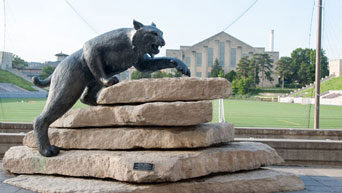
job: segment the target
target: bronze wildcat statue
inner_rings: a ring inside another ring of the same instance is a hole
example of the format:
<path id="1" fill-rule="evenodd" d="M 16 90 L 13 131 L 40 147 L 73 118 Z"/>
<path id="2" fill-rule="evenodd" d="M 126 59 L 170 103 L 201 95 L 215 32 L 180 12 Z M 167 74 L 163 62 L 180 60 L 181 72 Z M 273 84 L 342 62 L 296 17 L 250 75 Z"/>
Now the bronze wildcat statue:
<path id="1" fill-rule="evenodd" d="M 76 102 L 81 97 L 82 102 L 89 105 L 96 105 L 98 92 L 104 87 L 112 86 L 120 81 L 114 75 L 124 71 L 133 66 L 138 70 L 144 72 L 151 72 L 162 69 L 169 68 L 175 68 L 185 75 L 190 76 L 190 72 L 186 65 L 179 59 L 166 57 L 154 58 L 154 55 L 159 53 L 159 48 L 165 45 L 162 31 L 159 30 L 153 22 L 151 26 L 145 26 L 137 21 L 133 21 L 134 28 L 124 28 L 111 31 L 103 34 L 90 40 L 84 44 L 83 48 L 64 59 L 57 67 L 52 75 L 45 80 L 40 80 L 36 77 L 33 77 L 34 84 L 40 87 L 50 86 L 49 93 L 46 104 L 42 112 L 34 121 L 34 130 L 37 144 L 40 154 L 47 157 L 56 156 L 59 152 L 59 148 L 50 144 L 48 136 L 48 129 L 49 125 L 66 113 Z"/>

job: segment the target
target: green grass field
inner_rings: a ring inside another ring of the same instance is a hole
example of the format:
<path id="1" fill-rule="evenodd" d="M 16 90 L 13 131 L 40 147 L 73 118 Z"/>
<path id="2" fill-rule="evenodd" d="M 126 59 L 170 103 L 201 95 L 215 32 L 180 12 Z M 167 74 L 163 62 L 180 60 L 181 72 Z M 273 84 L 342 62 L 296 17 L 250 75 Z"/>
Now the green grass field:
<path id="1" fill-rule="evenodd" d="M 224 107 L 225 105 L 225 113 L 226 121 L 232 123 L 238 127 L 262 127 L 285 128 L 308 128 L 309 114 L 309 108 L 311 107 L 309 128 L 313 128 L 313 123 L 314 105 L 308 105 L 266 102 L 254 101 L 241 100 L 225 100 Z M 320 113 L 320 128 L 333 129 L 342 129 L 342 106 L 332 106 L 322 105 Z M 218 117 L 217 113 L 218 100 L 213 102 L 214 107 L 213 118 L 213 122 L 218 122 Z"/>
<path id="2" fill-rule="evenodd" d="M 18 98 L 13 98 L 15 99 L 10 98 L 6 99 L 0 98 L 0 121 L 9 122 L 32 122 L 35 117 L 39 115 L 43 108 L 45 104 L 46 99 L 44 98 L 26 98 L 22 99 Z M 85 107 L 87 106 L 78 101 L 74 106 L 73 108 L 78 108 Z"/>
<path id="3" fill-rule="evenodd" d="M 308 128 L 309 110 L 310 105 L 279 103 L 239 100 L 225 100 L 225 109 L 226 121 L 232 123 L 238 127 L 246 126 L 247 127 L 263 127 L 286 128 Z M 32 122 L 34 118 L 40 113 L 43 108 L 45 103 L 45 99 L 1 99 L 0 108 L 0 121 L 9 122 Z M 342 106 L 331 106 L 323 105 L 320 112 L 321 116 L 320 122 L 321 128 L 330 129 L 342 129 Z M 213 103 L 214 110 L 213 111 L 213 122 L 218 122 L 218 117 L 217 112 L 218 106 L 218 102 L 216 99 Z M 310 123 L 309 128 L 313 128 L 313 113 L 314 105 L 311 105 Z M 72 108 L 81 108 L 87 106 L 79 102 Z"/>

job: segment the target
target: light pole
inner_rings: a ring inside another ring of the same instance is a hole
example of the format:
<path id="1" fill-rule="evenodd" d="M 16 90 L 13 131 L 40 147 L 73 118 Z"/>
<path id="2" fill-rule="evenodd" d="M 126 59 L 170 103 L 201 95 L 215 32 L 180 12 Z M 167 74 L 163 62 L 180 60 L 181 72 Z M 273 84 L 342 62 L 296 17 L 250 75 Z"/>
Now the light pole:
<path id="1" fill-rule="evenodd" d="M 318 19 L 317 38 L 316 57 L 316 64 L 315 83 L 316 81 L 315 88 L 315 105 L 314 124 L 314 129 L 319 129 L 319 119 L 320 101 L 320 64 L 321 46 L 321 31 L 322 5 L 322 0 L 318 0 Z"/>

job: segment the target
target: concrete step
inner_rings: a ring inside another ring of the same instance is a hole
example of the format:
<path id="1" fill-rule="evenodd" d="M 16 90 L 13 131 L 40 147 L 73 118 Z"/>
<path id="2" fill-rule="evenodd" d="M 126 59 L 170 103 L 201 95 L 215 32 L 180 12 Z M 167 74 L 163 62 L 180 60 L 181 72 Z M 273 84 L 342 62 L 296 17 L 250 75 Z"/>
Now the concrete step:
<path id="1" fill-rule="evenodd" d="M 32 130 L 33 130 L 33 124 L 31 123 L 27 123 L 9 122 L 0 122 L 0 133 L 13 133 L 28 132 Z"/>
<path id="2" fill-rule="evenodd" d="M 0 158 L 2 158 L 4 154 L 10 147 L 15 146 L 22 145 L 23 139 L 25 135 L 25 133 L 0 133 Z"/>
<path id="3" fill-rule="evenodd" d="M 338 166 L 342 166 L 342 140 L 316 140 L 294 139 L 268 139 L 246 138 L 235 138 L 235 141 L 244 142 L 259 142 L 264 143 L 274 148 L 278 153 L 285 161 L 285 165 L 323 165 Z"/>
<path id="4" fill-rule="evenodd" d="M 242 127 L 235 127 L 235 137 L 240 138 L 257 138 L 280 139 L 307 139 L 324 140 L 328 139 L 333 140 L 342 140 L 342 129 L 308 129 L 286 128 L 262 128 Z"/>

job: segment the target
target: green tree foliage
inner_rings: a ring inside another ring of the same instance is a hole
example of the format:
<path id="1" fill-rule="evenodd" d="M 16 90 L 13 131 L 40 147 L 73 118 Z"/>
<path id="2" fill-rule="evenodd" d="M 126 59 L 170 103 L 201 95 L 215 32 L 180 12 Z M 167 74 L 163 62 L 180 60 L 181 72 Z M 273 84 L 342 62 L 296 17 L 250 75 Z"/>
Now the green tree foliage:
<path id="1" fill-rule="evenodd" d="M 291 56 L 292 60 L 291 67 L 292 74 L 289 78 L 291 83 L 295 83 L 296 82 L 303 86 L 307 84 L 313 83 L 315 80 L 315 70 L 316 60 L 315 62 L 316 54 L 316 50 L 307 48 L 303 49 L 304 48 L 298 48 L 293 51 L 292 50 Z M 321 52 L 321 77 L 323 77 L 329 75 L 328 64 L 328 59 L 325 55 L 325 51 L 323 49 Z"/>
<path id="2" fill-rule="evenodd" d="M 163 78 L 163 72 L 159 70 L 160 71 L 157 71 L 152 74 L 152 78 Z"/>
<path id="3" fill-rule="evenodd" d="M 257 75 L 259 71 L 258 72 L 258 68 L 255 67 L 255 63 L 252 59 L 251 61 L 248 56 L 243 56 L 245 57 L 242 57 L 237 65 L 237 73 L 233 72 L 233 70 L 231 73 L 233 77 L 235 73 L 235 77 L 234 81 L 232 78 L 232 89 L 234 94 L 238 94 L 242 95 L 248 93 L 250 88 L 255 86 L 256 81 L 259 80 Z"/>
<path id="4" fill-rule="evenodd" d="M 178 70 L 173 73 L 168 73 L 159 70 L 152 73 L 143 73 L 137 70 L 136 70 L 132 72 L 131 77 L 132 80 L 136 79 L 149 78 L 162 78 L 169 77 L 167 78 L 178 77 L 182 77 L 183 75 L 182 73 L 178 71 Z"/>
<path id="5" fill-rule="evenodd" d="M 170 78 L 175 76 L 171 73 L 167 73 L 159 70 L 160 71 L 154 71 L 156 72 L 152 73 L 152 78 L 160 78 L 169 77 Z"/>
<path id="6" fill-rule="evenodd" d="M 272 75 L 273 71 L 272 72 L 273 64 L 272 66 L 273 61 L 267 53 L 257 53 L 253 55 L 252 62 L 254 64 L 255 68 L 258 68 L 261 73 L 261 87 L 263 87 L 264 80 L 266 79 L 270 81 L 273 81 Z"/>
<path id="7" fill-rule="evenodd" d="M 250 62 L 250 69 L 248 75 L 248 77 L 251 77 L 253 81 L 254 86 L 259 84 L 260 82 L 259 73 L 260 69 L 259 71 L 259 66 L 257 62 L 256 61 L 252 59 Z"/>
<path id="8" fill-rule="evenodd" d="M 250 78 L 240 77 L 242 78 L 233 80 L 232 85 L 232 90 L 234 94 L 244 95 L 248 93 L 250 88 L 253 86 L 253 80 Z"/>
<path id="9" fill-rule="evenodd" d="M 134 70 L 131 75 L 131 78 L 132 80 L 146 78 L 151 78 L 151 73 L 141 72 L 137 70 Z"/>
<path id="10" fill-rule="evenodd" d="M 255 59 L 254 58 L 250 59 L 249 58 L 248 56 L 245 56 L 241 58 L 237 66 L 237 79 L 244 78 L 249 78 L 253 80 L 253 86 L 259 84 L 259 66 Z"/>
<path id="11" fill-rule="evenodd" d="M 231 82 L 236 79 L 237 75 L 237 73 L 233 70 L 232 70 L 224 76 L 229 82 Z"/>
<path id="12" fill-rule="evenodd" d="M 210 73 L 210 77 L 219 77 L 219 73 L 222 77 L 222 73 L 224 77 L 224 72 L 222 68 L 223 67 L 219 65 L 218 59 L 215 59 L 214 66 L 213 64 L 212 69 Z"/>
<path id="13" fill-rule="evenodd" d="M 54 71 L 56 67 L 52 66 L 45 66 L 42 68 L 42 72 L 40 76 L 41 79 L 45 79 L 49 77 Z"/>
<path id="14" fill-rule="evenodd" d="M 28 66 L 28 63 L 24 60 L 19 57 L 20 56 L 14 55 L 12 61 L 12 68 L 20 69 L 24 68 Z"/>
<path id="15" fill-rule="evenodd" d="M 237 65 L 237 75 L 240 77 L 245 77 L 245 78 L 249 76 L 249 73 L 251 69 L 251 62 L 248 57 L 249 56 L 243 56 L 240 60 L 238 64 Z"/>
<path id="16" fill-rule="evenodd" d="M 282 81 L 282 88 L 284 88 L 285 83 L 285 79 L 288 79 L 292 72 L 291 69 L 292 58 L 290 57 L 281 57 L 276 63 L 276 72 L 280 77 Z"/>
<path id="17" fill-rule="evenodd" d="M 219 72 L 218 77 L 224 77 L 224 71 L 221 69 Z"/>
<path id="18" fill-rule="evenodd" d="M 174 77 L 182 77 L 183 75 L 180 71 L 176 70 L 175 74 L 174 72 Z"/>

